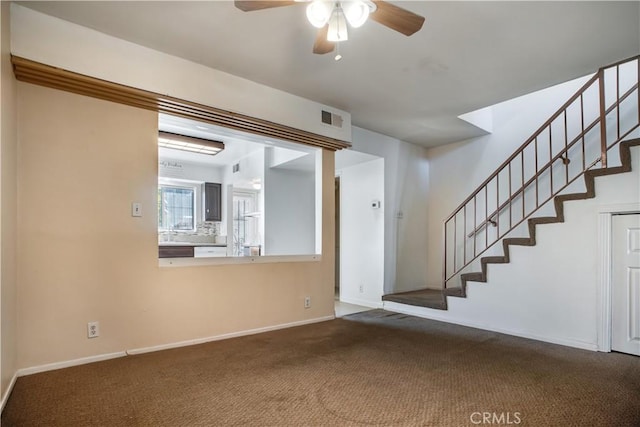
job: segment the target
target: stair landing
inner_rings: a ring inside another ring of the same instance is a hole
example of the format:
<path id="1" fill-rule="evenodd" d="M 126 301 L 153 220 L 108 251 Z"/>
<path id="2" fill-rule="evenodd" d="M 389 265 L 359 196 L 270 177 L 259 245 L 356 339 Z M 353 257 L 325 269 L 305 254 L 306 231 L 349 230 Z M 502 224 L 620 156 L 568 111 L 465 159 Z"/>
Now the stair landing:
<path id="1" fill-rule="evenodd" d="M 422 289 L 385 295 L 382 298 L 383 301 L 389 301 L 408 305 L 419 306 L 443 310 L 447 309 L 446 297 L 444 295 L 442 289 Z"/>

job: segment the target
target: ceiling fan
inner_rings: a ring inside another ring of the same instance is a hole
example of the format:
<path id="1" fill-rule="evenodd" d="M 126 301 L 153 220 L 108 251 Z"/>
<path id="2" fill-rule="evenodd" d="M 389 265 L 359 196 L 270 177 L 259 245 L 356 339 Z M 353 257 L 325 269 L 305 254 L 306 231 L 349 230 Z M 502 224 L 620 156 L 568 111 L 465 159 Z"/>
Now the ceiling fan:
<path id="1" fill-rule="evenodd" d="M 393 30 L 409 36 L 420 30 L 426 18 L 382 0 L 295 0 L 289 1 L 285 0 L 243 1 L 236 0 L 234 4 L 239 9 L 246 12 L 293 5 L 301 3 L 308 3 L 306 11 L 307 18 L 312 25 L 319 28 L 313 48 L 313 54 L 324 54 L 334 51 L 339 42 L 348 40 L 347 23 L 352 27 L 356 28 L 364 24 L 369 17 L 373 20 Z M 338 53 L 334 59 L 338 60 L 342 57 Z"/>

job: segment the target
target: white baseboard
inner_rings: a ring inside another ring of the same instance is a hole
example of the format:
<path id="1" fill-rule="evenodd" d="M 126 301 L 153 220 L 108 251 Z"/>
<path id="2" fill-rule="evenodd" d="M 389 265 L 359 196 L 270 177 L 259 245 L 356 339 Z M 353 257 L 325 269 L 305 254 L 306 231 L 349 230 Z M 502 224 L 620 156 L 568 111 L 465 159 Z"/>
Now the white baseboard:
<path id="1" fill-rule="evenodd" d="M 75 366 L 117 358 L 126 356 L 127 352 L 121 351 L 123 352 L 117 352 L 92 356 L 59 362 L 52 363 L 43 365 L 20 369 L 18 371 L 18 377 L 54 370 Z"/>
<path id="2" fill-rule="evenodd" d="M 442 315 L 443 311 L 421 307 L 410 306 L 393 302 L 384 302 L 384 309 L 390 311 L 438 321 L 490 331 L 539 341 L 592 351 L 598 351 L 598 347 L 597 343 L 591 343 L 555 337 L 541 336 L 524 332 L 501 328 L 499 328 L 479 322 L 472 322 L 464 320 L 455 319 L 450 316 Z"/>
<path id="3" fill-rule="evenodd" d="M 362 299 L 345 297 L 340 296 L 340 301 L 345 303 L 363 306 L 371 308 L 383 308 L 383 302 L 381 301 L 374 301 Z"/>
<path id="4" fill-rule="evenodd" d="M 155 346 L 133 349 L 125 351 L 105 354 L 37 366 L 27 368 L 19 369 L 14 378 L 9 389 L 3 398 L 2 403 L 2 408 L 14 384 L 17 377 L 91 363 L 101 361 L 132 355 L 140 354 L 193 345 L 243 336 L 251 335 L 271 331 L 321 322 L 335 319 L 335 315 L 327 316 L 265 327 L 225 334 L 172 343 Z"/>
<path id="5" fill-rule="evenodd" d="M 165 344 L 161 345 L 134 349 L 125 352 L 129 355 L 133 355 L 181 347 L 200 344 L 232 338 L 250 335 L 298 326 L 321 322 L 335 319 L 335 315 L 327 316 L 299 321 L 283 324 L 274 325 L 265 327 L 248 330 L 213 336 L 178 342 Z"/>
<path id="6" fill-rule="evenodd" d="M 17 371 L 13 376 L 7 388 L 4 393 L 0 402 L 0 414 L 3 411 L 10 395 L 14 387 L 17 380 L 18 375 Z"/>

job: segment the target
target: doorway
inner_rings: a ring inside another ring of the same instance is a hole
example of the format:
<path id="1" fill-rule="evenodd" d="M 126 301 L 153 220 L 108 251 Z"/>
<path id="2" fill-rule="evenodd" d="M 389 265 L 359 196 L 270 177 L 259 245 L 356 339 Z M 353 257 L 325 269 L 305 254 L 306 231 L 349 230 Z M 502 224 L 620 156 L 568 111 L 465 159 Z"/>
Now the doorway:
<path id="1" fill-rule="evenodd" d="M 640 214 L 614 215 L 612 219 L 611 254 L 611 272 L 612 276 L 611 299 L 611 350 L 640 356 Z"/>
<path id="2" fill-rule="evenodd" d="M 343 314 L 381 307 L 381 302 L 384 286 L 384 262 L 385 258 L 384 245 L 385 216 L 384 199 L 384 158 L 351 150 L 341 150 L 335 154 L 335 252 L 336 256 L 335 275 L 336 314 L 339 318 Z"/>

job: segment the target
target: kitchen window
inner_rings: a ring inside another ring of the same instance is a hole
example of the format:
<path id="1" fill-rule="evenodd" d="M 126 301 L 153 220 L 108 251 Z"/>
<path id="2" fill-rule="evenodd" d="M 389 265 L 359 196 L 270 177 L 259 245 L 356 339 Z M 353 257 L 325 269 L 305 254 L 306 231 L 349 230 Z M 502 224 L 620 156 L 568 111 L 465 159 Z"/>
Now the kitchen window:
<path id="1" fill-rule="evenodd" d="M 158 227 L 160 231 L 175 231 L 179 230 L 186 231 L 191 231 L 195 230 L 195 199 L 196 191 L 195 187 L 191 187 L 168 185 L 159 185 L 158 190 Z"/>
<path id="2" fill-rule="evenodd" d="M 159 127 L 164 132 L 212 141 L 222 141 L 224 148 L 215 155 L 158 145 L 158 241 L 160 258 L 171 258 L 160 265 L 189 265 L 189 262 L 175 264 L 175 258 L 215 258 L 216 263 L 221 262 L 216 258 L 245 258 L 249 261 L 270 259 L 274 257 L 309 256 L 314 259 L 320 253 L 321 243 L 322 150 L 254 135 L 234 132 L 205 123 L 195 122 L 168 115 L 160 115 Z M 180 248 L 186 248 L 184 254 L 174 254 Z M 199 266 L 203 260 L 192 260 Z M 169 250 L 173 255 L 162 254 Z"/>

